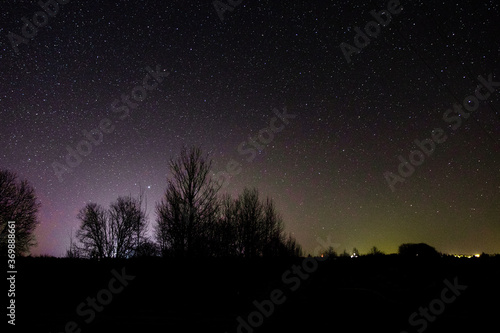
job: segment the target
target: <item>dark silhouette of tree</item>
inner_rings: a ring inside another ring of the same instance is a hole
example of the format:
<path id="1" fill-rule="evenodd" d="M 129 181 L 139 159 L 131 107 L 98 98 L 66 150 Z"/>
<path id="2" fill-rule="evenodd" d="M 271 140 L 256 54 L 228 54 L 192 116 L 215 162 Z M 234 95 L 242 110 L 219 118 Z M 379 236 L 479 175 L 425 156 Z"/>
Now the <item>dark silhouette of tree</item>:
<path id="1" fill-rule="evenodd" d="M 320 256 L 322 256 L 326 258 L 333 258 L 338 257 L 338 256 L 336 252 L 332 246 L 330 246 L 326 251 L 320 254 Z M 344 249 L 344 256 L 348 256 L 347 252 Z"/>
<path id="2" fill-rule="evenodd" d="M 65 257 L 68 258 L 78 258 L 82 257 L 81 250 L 78 246 L 78 245 L 74 240 L 73 232 L 71 231 L 70 235 L 69 233 L 70 244 L 69 248 L 66 250 L 66 254 Z"/>
<path id="3" fill-rule="evenodd" d="M 134 256 L 137 248 L 147 240 L 145 236 L 147 229 L 147 223 L 145 214 L 142 208 L 142 196 L 137 199 L 129 197 L 119 197 L 116 201 L 111 203 L 109 210 L 106 211 L 103 207 L 95 203 L 90 203 L 81 209 L 77 217 L 81 222 L 79 229 L 76 234 L 76 236 L 80 243 L 77 249 L 69 249 L 74 253 L 78 252 L 81 256 L 100 259 L 105 258 L 124 258 Z"/>
<path id="4" fill-rule="evenodd" d="M 301 245 L 297 243 L 296 239 L 290 234 L 286 240 L 283 245 L 285 245 L 281 248 L 284 249 L 278 254 L 281 256 L 286 256 L 299 257 L 303 256 L 303 251 Z"/>
<path id="5" fill-rule="evenodd" d="M 287 251 L 295 251 L 297 246 L 296 241 L 291 235 L 285 240 L 283 219 L 280 214 L 276 210 L 275 205 L 272 199 L 267 198 L 263 208 L 264 216 L 263 215 L 262 234 L 263 247 L 262 250 L 262 255 L 267 257 L 285 255 Z M 282 244 L 285 244 L 285 253 L 283 253 Z"/>
<path id="6" fill-rule="evenodd" d="M 139 257 L 155 257 L 159 255 L 159 249 L 156 243 L 155 243 L 148 239 L 148 240 L 143 241 L 136 250 L 136 256 Z"/>
<path id="7" fill-rule="evenodd" d="M 37 201 L 34 189 L 26 180 L 19 181 L 16 174 L 7 170 L 0 170 L 0 249 L 4 255 L 7 253 L 8 238 L 8 221 L 15 221 L 15 250 L 17 255 L 23 255 L 29 252 L 30 247 L 37 245 L 34 232 L 39 222 L 37 215 L 40 205 Z"/>
<path id="8" fill-rule="evenodd" d="M 286 237 L 282 217 L 276 210 L 273 200 L 268 198 L 260 202 L 258 190 L 245 188 L 235 200 L 226 194 L 220 200 L 217 194 L 221 186 L 209 177 L 212 161 L 197 148 L 193 146 L 189 151 L 183 147 L 179 158 L 170 160 L 169 164 L 171 175 L 167 181 L 167 186 L 163 199 L 156 205 L 157 221 L 155 228 L 155 237 L 162 256 L 187 257 L 213 256 L 217 257 L 236 256 L 251 258 L 265 256 L 301 255 L 303 251 L 292 236 Z"/>
<path id="9" fill-rule="evenodd" d="M 111 257 L 112 251 L 110 240 L 109 219 L 108 214 L 103 207 L 95 203 L 88 203 L 85 207 L 80 210 L 77 216 L 81 223 L 79 228 L 76 233 L 76 236 L 81 245 L 79 247 L 81 255 L 85 257 L 100 259 L 104 258 Z"/>
<path id="10" fill-rule="evenodd" d="M 405 243 L 401 245 L 400 244 L 398 252 L 400 256 L 405 257 L 409 257 L 432 258 L 438 258 L 440 257 L 439 253 L 435 249 L 435 248 L 424 243 L 412 244 L 414 243 Z"/>
<path id="11" fill-rule="evenodd" d="M 373 246 L 370 250 L 368 254 L 368 255 L 373 256 L 379 256 L 386 255 L 375 246 Z"/>
<path id="12" fill-rule="evenodd" d="M 340 257 L 344 257 L 347 258 L 351 256 L 347 251 L 348 250 L 344 249 L 342 255 L 341 253 Z"/>
<path id="13" fill-rule="evenodd" d="M 292 235 L 286 236 L 284 232 L 284 224 L 281 216 L 277 211 L 274 203 L 272 199 L 268 198 L 264 201 L 260 201 L 258 190 L 245 188 L 235 201 L 228 196 L 223 197 L 221 208 L 221 217 L 218 224 L 219 230 L 217 241 L 221 242 L 220 246 L 224 248 L 223 255 L 234 255 L 249 258 L 264 256 L 265 257 L 288 256 L 302 256 L 302 250 Z"/>
<path id="14" fill-rule="evenodd" d="M 147 230 L 147 227 L 145 215 L 141 208 L 142 203 L 141 199 L 136 200 L 130 196 L 128 197 L 119 197 L 115 202 L 111 204 L 109 209 L 110 241 L 113 254 L 113 257 L 122 258 L 133 256 L 135 249 L 141 245 L 146 239 L 145 234 Z"/>
<path id="15" fill-rule="evenodd" d="M 262 238 L 263 234 L 263 209 L 262 205 L 259 201 L 258 191 L 255 189 L 252 190 L 245 188 L 243 192 L 238 198 L 240 210 L 238 214 L 238 227 L 239 235 L 238 250 L 241 255 L 247 258 L 255 257 L 260 255 L 259 250 L 263 242 Z"/>
<path id="16" fill-rule="evenodd" d="M 178 257 L 205 255 L 209 253 L 210 239 L 214 232 L 219 207 L 217 193 L 220 186 L 208 176 L 212 162 L 207 156 L 203 156 L 200 148 L 192 147 L 189 151 L 184 147 L 178 160 L 171 159 L 169 164 L 172 177 L 167 180 L 167 187 L 163 200 L 157 204 L 157 223 L 155 229 L 155 237 L 163 254 L 170 253 Z"/>
<path id="17" fill-rule="evenodd" d="M 220 206 L 218 223 L 215 226 L 214 236 L 212 237 L 211 246 L 214 256 L 223 257 L 235 256 L 238 254 L 239 238 L 238 218 L 239 210 L 239 201 L 233 199 L 227 194 L 225 194 L 220 201 Z"/>

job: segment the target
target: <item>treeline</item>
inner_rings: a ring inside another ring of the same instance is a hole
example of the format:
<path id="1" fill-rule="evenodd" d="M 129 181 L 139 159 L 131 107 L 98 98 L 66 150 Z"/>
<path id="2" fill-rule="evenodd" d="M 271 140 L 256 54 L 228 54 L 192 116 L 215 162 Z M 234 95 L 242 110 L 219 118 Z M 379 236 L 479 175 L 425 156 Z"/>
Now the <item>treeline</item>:
<path id="1" fill-rule="evenodd" d="M 450 257 L 456 257 L 453 255 L 439 252 L 433 247 L 425 243 L 403 243 L 398 248 L 397 256 L 404 258 L 435 259 Z M 343 253 L 337 254 L 333 247 L 330 247 L 318 255 L 324 257 L 333 259 L 336 258 L 344 258 L 351 257 L 349 258 L 366 257 L 382 257 L 387 255 L 381 251 L 374 245 L 367 254 L 360 254 L 358 250 L 355 247 L 350 254 L 344 249 Z M 499 254 L 494 254 L 490 255 L 483 252 L 478 257 L 484 258 L 500 256 Z M 392 256 L 396 254 L 389 254 Z"/>
<path id="2" fill-rule="evenodd" d="M 433 247 L 427 244 L 423 243 L 414 244 L 412 243 L 404 243 L 399 246 L 398 251 L 399 256 L 408 258 L 412 257 L 429 258 L 438 258 L 442 255 Z M 347 257 L 356 258 L 361 256 L 370 257 L 376 257 L 385 256 L 386 254 L 378 249 L 375 245 L 365 254 L 361 254 L 355 247 L 350 254 L 344 249 L 343 254 L 337 254 L 333 247 L 329 247 L 326 251 L 320 253 L 320 256 L 331 258 L 343 257 Z"/>
<path id="3" fill-rule="evenodd" d="M 156 216 L 153 240 L 147 237 L 148 226 L 142 192 L 138 198 L 120 197 L 106 209 L 95 203 L 90 203 L 80 210 L 78 216 L 81 225 L 76 233 L 76 242 L 71 239 L 70 249 L 66 252 L 68 257 L 105 258 L 124 258 L 136 256 L 156 256 L 184 258 L 195 257 L 241 257 L 250 258 L 259 257 L 302 256 L 302 248 L 291 235 L 285 235 L 283 219 L 278 212 L 272 199 L 267 198 L 262 201 L 257 190 L 245 188 L 237 198 L 231 198 L 228 194 L 219 196 L 220 184 L 210 177 L 212 161 L 197 148 L 188 149 L 184 148 L 178 159 L 171 159 L 169 164 L 170 174 L 163 198 L 155 206 Z"/>

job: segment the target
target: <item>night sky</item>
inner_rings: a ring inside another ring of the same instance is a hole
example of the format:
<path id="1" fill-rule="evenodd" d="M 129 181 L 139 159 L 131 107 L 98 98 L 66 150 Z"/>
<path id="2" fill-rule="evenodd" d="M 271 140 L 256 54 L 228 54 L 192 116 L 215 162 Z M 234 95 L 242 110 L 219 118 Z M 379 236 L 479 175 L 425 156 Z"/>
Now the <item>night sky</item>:
<path id="1" fill-rule="evenodd" d="M 221 14 L 223 22 L 211 1 L 71 1 L 50 9 L 52 16 L 36 16 L 40 26 L 35 36 L 27 27 L 23 38 L 23 17 L 33 22 L 33 15 L 41 10 L 36 1 L 3 1 L 0 28 L 0 92 L 1 132 L 0 165 L 31 181 L 42 204 L 36 236 L 39 244 L 31 253 L 63 256 L 69 245 L 69 234 L 78 228 L 77 211 L 90 201 L 107 206 L 119 196 L 138 193 L 142 186 L 147 196 L 150 230 L 155 220 L 154 206 L 165 190 L 169 158 L 178 156 L 183 145 L 200 147 L 214 158 L 214 172 L 239 170 L 222 190 L 236 196 L 246 186 L 257 187 L 262 195 L 272 197 L 283 216 L 287 232 L 292 232 L 308 253 L 329 236 L 338 245 L 337 252 L 355 247 L 364 254 L 374 245 L 386 253 L 396 252 L 399 245 L 406 242 L 425 242 L 446 253 L 500 253 L 500 102 L 499 30 L 500 6 L 497 1 L 402 2 L 386 25 L 372 31 L 369 44 L 360 36 L 355 50 L 354 36 L 375 18 L 369 12 L 387 10 L 392 1 L 244 1 Z M 471 107 L 479 76 L 494 83 L 477 91 L 484 99 L 469 112 L 463 106 Z M 412 175 L 400 176 L 397 165 L 409 173 L 409 165 L 400 161 L 399 157 L 417 162 Z M 429 156 L 417 151 L 416 139 L 435 148 Z M 72 159 L 70 167 L 65 160 L 69 148 L 87 155 Z M 340 44 L 352 51 L 347 62 Z M 286 111 L 284 119 L 273 118 Z M 394 181 L 392 189 L 386 177 Z"/>

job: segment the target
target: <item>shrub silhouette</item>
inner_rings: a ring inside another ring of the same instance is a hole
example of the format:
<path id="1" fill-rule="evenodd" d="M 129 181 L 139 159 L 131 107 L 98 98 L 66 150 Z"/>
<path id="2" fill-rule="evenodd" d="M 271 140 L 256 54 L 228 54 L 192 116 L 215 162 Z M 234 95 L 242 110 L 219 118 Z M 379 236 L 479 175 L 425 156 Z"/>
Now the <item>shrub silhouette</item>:
<path id="1" fill-rule="evenodd" d="M 400 256 L 407 258 L 413 257 L 426 258 L 438 258 L 440 257 L 439 253 L 435 249 L 435 248 L 427 244 L 423 243 L 413 244 L 415 243 L 405 243 L 401 245 L 400 244 L 398 252 Z"/>

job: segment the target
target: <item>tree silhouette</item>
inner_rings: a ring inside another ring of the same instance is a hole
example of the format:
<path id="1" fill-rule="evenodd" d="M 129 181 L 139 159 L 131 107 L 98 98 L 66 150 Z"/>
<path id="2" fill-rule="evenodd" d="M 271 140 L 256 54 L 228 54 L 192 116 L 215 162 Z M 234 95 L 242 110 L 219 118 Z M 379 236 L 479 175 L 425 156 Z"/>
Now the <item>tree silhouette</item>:
<path id="1" fill-rule="evenodd" d="M 375 246 L 374 246 L 370 249 L 370 253 L 369 251 L 368 255 L 375 256 L 380 256 L 385 254 L 381 251 Z"/>
<path id="2" fill-rule="evenodd" d="M 170 253 L 178 257 L 203 255 L 208 253 L 210 241 L 214 228 L 219 208 L 217 194 L 219 187 L 216 182 L 208 177 L 212 162 L 207 156 L 203 156 L 200 148 L 192 147 L 189 151 L 184 147 L 178 160 L 171 159 L 169 164 L 172 177 L 168 179 L 164 198 L 156 206 L 157 222 L 155 229 L 155 236 L 163 254 Z"/>
<path id="3" fill-rule="evenodd" d="M 76 242 L 75 244 L 74 237 L 72 230 L 71 233 L 69 235 L 70 245 L 68 249 L 67 248 L 65 257 L 68 258 L 78 258 L 82 257 L 81 250 L 81 249 Z"/>
<path id="4" fill-rule="evenodd" d="M 221 217 L 219 222 L 219 226 L 221 230 L 219 238 L 224 248 L 226 254 L 240 256 L 244 258 L 286 256 L 298 256 L 302 255 L 302 250 L 292 235 L 286 236 L 284 232 L 284 224 L 281 216 L 277 211 L 274 203 L 272 199 L 268 198 L 264 201 L 260 201 L 258 189 L 254 189 L 245 188 L 235 201 L 228 196 L 223 197 L 221 208 Z"/>
<path id="5" fill-rule="evenodd" d="M 95 203 L 88 203 L 85 207 L 80 210 L 77 217 L 81 222 L 80 226 L 76 233 L 76 237 L 81 244 L 79 253 L 80 252 L 82 256 L 99 259 L 111 257 L 112 253 L 111 245 L 109 241 L 109 235 L 110 233 L 108 219 L 109 221 L 108 214 L 103 207 Z"/>
<path id="6" fill-rule="evenodd" d="M 40 205 L 37 201 L 34 189 L 26 180 L 19 181 L 16 174 L 7 170 L 0 170 L 0 249 L 4 255 L 7 253 L 8 238 L 8 221 L 15 221 L 15 250 L 17 255 L 23 255 L 29 252 L 31 246 L 36 245 L 36 241 L 34 231 L 39 223 L 37 215 Z"/>
<path id="7" fill-rule="evenodd" d="M 233 199 L 227 194 L 225 194 L 220 201 L 220 206 L 218 223 L 215 226 L 214 236 L 212 238 L 211 246 L 214 256 L 221 257 L 235 256 L 238 254 L 239 238 L 238 216 L 239 212 L 239 201 Z"/>
<path id="8" fill-rule="evenodd" d="M 136 250 L 136 256 L 139 257 L 153 257 L 158 256 L 159 252 L 159 250 L 157 244 L 148 239 L 144 241 L 143 241 Z"/>
<path id="9" fill-rule="evenodd" d="M 186 257 L 213 256 L 217 257 L 236 256 L 251 258 L 265 256 L 301 255 L 301 248 L 292 236 L 286 238 L 282 217 L 276 210 L 273 200 L 268 198 L 264 201 L 260 202 L 258 190 L 246 188 L 235 200 L 226 194 L 220 200 L 217 195 L 220 186 L 209 177 L 212 161 L 198 148 L 194 147 L 189 150 L 183 148 L 179 158 L 170 160 L 171 177 L 167 180 L 167 186 L 163 199 L 156 205 L 157 221 L 155 228 L 155 237 L 162 256 Z"/>
<path id="10" fill-rule="evenodd" d="M 256 189 L 252 189 L 252 190 L 245 188 L 243 192 L 238 198 L 240 210 L 238 216 L 238 227 L 239 235 L 238 250 L 244 257 L 251 258 L 259 255 L 259 248 L 262 242 L 261 237 L 263 233 L 262 227 L 263 223 L 262 219 L 263 207 L 259 201 L 258 192 Z"/>
<path id="11" fill-rule="evenodd" d="M 347 258 L 351 256 L 347 251 L 348 250 L 344 249 L 342 254 L 339 256 L 342 257 Z"/>
<path id="12" fill-rule="evenodd" d="M 74 253 L 80 253 L 82 256 L 87 257 L 100 259 L 105 258 L 125 258 L 135 255 L 136 249 L 140 247 L 146 240 L 145 234 L 147 230 L 147 224 L 145 214 L 142 208 L 142 195 L 137 200 L 129 196 L 127 197 L 119 197 L 116 201 L 111 203 L 109 210 L 106 211 L 103 207 L 95 203 L 88 203 L 85 207 L 81 209 L 77 217 L 81 222 L 80 226 L 76 234 L 77 238 L 81 244 L 78 249 L 69 249 Z"/>
<path id="13" fill-rule="evenodd" d="M 276 210 L 273 200 L 267 198 L 263 208 L 264 214 L 262 228 L 262 239 L 263 243 L 262 254 L 264 256 L 276 256 L 283 255 L 283 243 L 285 245 L 285 253 L 287 249 L 294 251 L 296 244 L 295 240 L 290 234 L 285 244 L 284 227 L 282 217 Z"/>
<path id="14" fill-rule="evenodd" d="M 303 256 L 303 251 L 301 245 L 297 243 L 296 239 L 290 234 L 289 235 L 284 244 L 284 247 L 281 248 L 284 249 L 280 252 L 280 256 L 291 256 L 298 257 Z"/>
<path id="15" fill-rule="evenodd" d="M 110 239 L 113 255 L 115 258 L 125 258 L 134 255 L 135 249 L 139 247 L 146 239 L 145 235 L 147 228 L 145 213 L 141 210 L 142 203 L 141 199 L 136 200 L 130 196 L 128 197 L 119 197 L 115 202 L 111 204 L 109 209 Z"/>
<path id="16" fill-rule="evenodd" d="M 329 248 L 321 254 L 319 255 L 327 258 L 334 258 L 338 256 L 336 252 L 332 246 L 329 246 Z M 344 256 L 348 256 L 348 255 L 345 249 L 344 252 Z"/>

